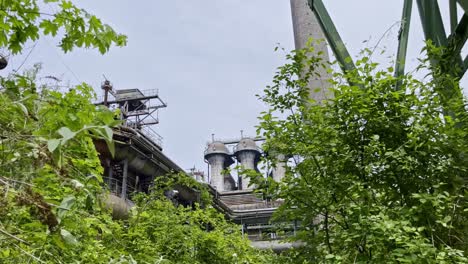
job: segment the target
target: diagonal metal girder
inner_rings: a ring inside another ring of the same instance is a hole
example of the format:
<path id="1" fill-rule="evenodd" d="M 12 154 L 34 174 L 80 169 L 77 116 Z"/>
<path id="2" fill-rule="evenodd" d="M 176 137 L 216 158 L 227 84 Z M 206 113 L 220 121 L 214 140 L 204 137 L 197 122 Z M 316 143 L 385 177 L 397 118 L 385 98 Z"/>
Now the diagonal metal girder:
<path id="1" fill-rule="evenodd" d="M 355 69 L 355 66 L 350 55 L 339 34 L 331 18 L 322 1 L 323 0 L 308 0 L 308 4 L 311 9 L 315 14 L 323 32 L 335 56 L 340 64 L 340 66 L 344 72 L 349 72 Z"/>
<path id="2" fill-rule="evenodd" d="M 417 0 L 418 8 L 421 20 L 422 25 L 426 40 L 430 40 L 437 46 L 447 46 L 447 39 L 441 15 L 439 6 L 437 0 Z"/>
<path id="3" fill-rule="evenodd" d="M 458 23 L 457 7 L 457 3 L 456 0 L 449 0 L 449 5 L 450 19 L 451 33 L 453 34 L 455 31 L 456 27 Z"/>
<path id="4" fill-rule="evenodd" d="M 438 0 L 416 0 L 421 22 L 426 40 L 431 40 L 437 47 L 447 47 L 448 52 L 447 55 L 453 58 L 452 63 L 458 64 L 462 70 L 461 74 L 464 74 L 468 68 L 468 55 L 463 62 L 460 53 L 468 38 L 468 0 L 449 0 L 451 34 L 448 38 L 444 27 Z M 307 0 L 310 8 L 315 14 L 325 36 L 340 66 L 345 73 L 356 69 L 351 57 L 340 36 L 322 0 Z M 399 40 L 397 56 L 397 62 L 395 66 L 395 76 L 400 76 L 404 74 L 411 16 L 412 6 L 412 0 L 404 0 L 401 30 L 399 36 Z M 457 10 L 457 4 L 461 6 L 465 12 L 459 23 L 458 21 Z M 445 69 L 449 71 L 453 74 L 451 65 L 446 65 Z M 437 63 L 434 59 L 433 63 Z"/>
<path id="5" fill-rule="evenodd" d="M 465 13 L 460 21 L 456 27 L 453 33 L 448 39 L 448 47 L 452 49 L 452 52 L 458 54 L 460 53 L 468 38 L 468 17 Z"/>
<path id="6" fill-rule="evenodd" d="M 464 60 L 463 62 L 462 71 L 464 74 L 468 69 L 468 55 L 467 55 Z"/>
<path id="7" fill-rule="evenodd" d="M 456 26 L 455 33 L 451 37 L 447 38 L 439 6 L 437 0 L 417 0 L 418 8 L 423 29 L 426 41 L 431 41 L 437 47 L 445 47 L 443 56 L 446 59 L 440 60 L 440 57 L 430 58 L 431 63 L 441 69 L 445 75 L 447 74 L 457 78 L 464 73 L 463 62 L 461 59 L 460 52 L 453 52 L 455 46 L 458 50 L 458 45 L 464 43 L 463 38 L 463 33 L 466 27 L 466 20 L 465 15 L 462 19 L 461 23 Z M 453 107 L 453 100 L 460 101 L 461 91 L 457 85 L 448 85 L 439 87 L 444 106 L 444 114 L 454 117 L 455 113 Z M 454 11 L 452 6 L 451 16 L 455 16 Z M 468 1 L 465 0 L 461 2 L 468 3 Z"/>
<path id="8" fill-rule="evenodd" d="M 404 75 L 404 71 L 405 67 L 407 50 L 408 44 L 408 40 L 410 25 L 412 8 L 412 4 L 413 0 L 405 0 L 403 8 L 400 31 L 398 38 L 399 41 L 395 69 L 395 76 L 398 77 Z M 397 90 L 401 84 L 399 81 L 396 86 Z"/>
<path id="9" fill-rule="evenodd" d="M 468 0 L 456 0 L 461 7 L 462 7 L 466 14 L 467 12 L 468 14 Z"/>
<path id="10" fill-rule="evenodd" d="M 462 18 L 462 23 L 457 26 L 455 30 L 454 38 L 460 40 L 454 41 L 447 37 L 444 26 L 439 6 L 437 0 L 417 0 L 418 8 L 423 29 L 426 40 L 430 40 L 438 47 L 448 47 L 447 51 L 453 52 L 453 43 L 462 42 L 463 37 L 459 37 L 464 31 L 463 27 L 466 22 L 466 17 Z M 452 53 L 451 57 L 454 59 L 449 63 L 454 63 L 458 64 L 459 68 L 462 68 L 462 60 L 460 55 L 458 51 L 458 53 Z M 453 69 L 453 67 L 444 67 L 447 69 Z M 438 63 L 434 60 L 431 60 L 432 63 Z M 468 0 L 465 1 L 468 3 Z M 459 46 L 457 43 L 457 47 Z"/>

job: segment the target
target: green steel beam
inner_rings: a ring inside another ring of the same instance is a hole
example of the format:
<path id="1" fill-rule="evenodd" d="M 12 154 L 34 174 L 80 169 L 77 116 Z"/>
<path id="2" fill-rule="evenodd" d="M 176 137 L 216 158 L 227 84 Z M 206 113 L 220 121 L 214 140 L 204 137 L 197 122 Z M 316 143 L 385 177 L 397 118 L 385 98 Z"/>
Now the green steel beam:
<path id="1" fill-rule="evenodd" d="M 308 0 L 309 6 L 315 14 L 323 32 L 335 56 L 340 64 L 340 66 L 344 72 L 348 72 L 354 70 L 355 66 L 350 55 L 343 42 L 329 14 L 321 0 Z"/>
<path id="2" fill-rule="evenodd" d="M 443 73 L 458 78 L 465 65 L 461 58 L 460 53 L 454 52 L 453 51 L 454 44 L 458 48 L 459 44 L 463 44 L 463 34 L 466 28 L 466 17 L 462 18 L 462 20 L 455 28 L 455 33 L 450 36 L 452 37 L 447 38 L 439 6 L 437 0 L 417 0 L 418 9 L 426 41 L 432 41 L 433 44 L 438 47 L 445 47 L 444 54 L 445 59 L 441 61 L 436 58 L 430 58 L 432 64 L 440 68 Z M 461 92 L 457 85 L 445 85 L 438 87 L 444 106 L 444 114 L 454 117 L 456 110 L 455 112 L 453 101 L 460 101 Z M 468 6 L 468 0 L 456 0 L 462 5 L 467 4 L 464 8 Z M 451 15 L 455 15 L 453 13 L 454 8 L 452 6 Z"/>
<path id="3" fill-rule="evenodd" d="M 426 40 L 430 40 L 437 46 L 447 46 L 447 38 L 444 27 L 439 7 L 437 0 L 417 0 L 418 8 L 421 20 L 422 25 Z"/>
<path id="4" fill-rule="evenodd" d="M 459 57 L 456 59 L 461 60 L 461 51 L 463 47 L 468 39 L 468 15 L 464 14 L 458 26 L 457 26 L 455 34 L 451 37 L 453 37 L 453 42 L 454 48 L 453 46 L 454 53 Z M 461 79 L 466 72 L 468 68 L 468 60 L 467 62 L 468 57 L 468 55 L 463 61 L 461 64 L 461 71 L 459 76 Z"/>
<path id="5" fill-rule="evenodd" d="M 458 17 L 457 10 L 457 3 L 463 8 L 466 14 L 468 14 L 468 0 L 449 0 L 451 36 L 447 38 L 439 6 L 437 0 L 416 0 L 421 22 L 426 40 L 431 40 L 436 46 L 448 47 L 448 50 L 452 51 L 453 61 L 461 66 L 462 74 L 468 69 L 468 55 L 463 62 L 461 59 L 460 52 L 468 38 L 468 16 L 464 15 L 458 24 L 457 21 Z M 322 0 L 308 0 L 309 6 L 316 16 L 322 30 L 340 66 L 345 73 L 356 69 L 351 57 L 342 40 Z M 405 0 L 404 2 L 401 27 L 399 35 L 399 41 L 395 71 L 395 76 L 400 76 L 404 74 L 411 16 L 412 6 L 412 0 Z M 451 66 L 445 65 L 448 70 Z"/>
<path id="6" fill-rule="evenodd" d="M 455 29 L 455 33 L 448 38 L 446 35 L 439 6 L 437 0 L 417 0 L 418 8 L 424 33 L 426 40 L 431 40 L 437 47 L 447 47 L 447 52 L 452 52 L 449 56 L 453 58 L 451 65 L 440 65 L 446 69 L 455 69 L 453 63 L 457 64 L 461 69 L 463 66 L 463 62 L 460 55 L 460 51 L 466 41 L 465 36 L 468 32 L 466 32 L 468 21 L 464 14 L 462 19 Z M 432 63 L 438 63 L 437 61 L 431 60 Z M 455 48 L 457 52 L 453 52 Z M 467 4 L 468 0 L 466 0 Z"/>
<path id="7" fill-rule="evenodd" d="M 468 55 L 467 55 L 464 60 L 463 62 L 462 71 L 463 73 L 466 72 L 467 68 L 468 70 Z"/>
<path id="8" fill-rule="evenodd" d="M 404 74 L 408 42 L 408 38 L 410 26 L 412 7 L 412 0 L 405 0 L 404 3 L 400 30 L 398 38 L 399 40 L 395 70 L 395 77 L 402 76 Z M 395 89 L 398 89 L 402 82 L 398 82 Z"/>
<path id="9" fill-rule="evenodd" d="M 450 51 L 457 55 L 460 54 L 460 53 L 468 38 L 468 17 L 465 13 L 460 21 L 460 22 L 456 27 L 453 34 L 448 38 L 448 47 Z"/>
<path id="10" fill-rule="evenodd" d="M 457 0 L 457 1 L 463 9 L 466 12 L 464 13 L 468 13 L 468 0 Z"/>
<path id="11" fill-rule="evenodd" d="M 456 0 L 449 0 L 449 4 L 450 20 L 451 30 L 451 34 L 454 34 L 458 23 L 457 6 Z"/>

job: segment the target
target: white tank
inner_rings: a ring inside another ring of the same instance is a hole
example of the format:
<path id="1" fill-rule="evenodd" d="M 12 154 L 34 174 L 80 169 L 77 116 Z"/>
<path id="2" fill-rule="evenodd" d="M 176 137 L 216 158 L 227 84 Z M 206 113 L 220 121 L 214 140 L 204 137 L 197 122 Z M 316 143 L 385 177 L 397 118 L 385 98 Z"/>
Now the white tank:
<path id="1" fill-rule="evenodd" d="M 257 170 L 257 164 L 260 156 L 260 152 L 254 140 L 250 138 L 242 138 L 235 148 L 234 154 L 241 164 L 242 168 L 245 169 Z M 239 189 L 243 190 L 250 189 L 254 189 L 256 186 L 249 186 L 250 182 L 249 178 L 243 177 L 239 175 Z"/>

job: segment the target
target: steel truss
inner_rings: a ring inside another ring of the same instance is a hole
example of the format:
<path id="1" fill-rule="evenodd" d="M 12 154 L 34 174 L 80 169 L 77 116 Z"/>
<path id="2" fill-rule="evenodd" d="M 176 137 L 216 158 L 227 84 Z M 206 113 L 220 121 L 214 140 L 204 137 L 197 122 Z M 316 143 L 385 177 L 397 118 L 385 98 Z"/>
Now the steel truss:
<path id="1" fill-rule="evenodd" d="M 440 65 L 442 70 L 460 80 L 468 69 L 468 56 L 462 59 L 461 50 L 465 45 L 468 38 L 468 0 L 449 0 L 450 29 L 450 34 L 446 34 L 443 23 L 438 1 L 436 0 L 416 0 L 418 11 L 426 41 L 430 41 L 437 47 L 445 47 L 444 52 L 444 58 L 446 58 L 450 65 Z M 322 0 L 308 0 L 309 6 L 315 15 L 330 46 L 342 70 L 345 72 L 353 71 L 356 67 L 333 22 Z M 398 77 L 405 74 L 405 66 L 407 53 L 408 39 L 412 12 L 413 0 L 404 0 L 400 30 L 398 38 L 398 48 L 395 69 L 395 76 Z M 463 15 L 460 20 L 458 19 L 457 4 L 463 9 Z M 459 94 L 460 91 L 447 91 L 446 94 L 451 95 Z M 446 89 L 459 89 L 459 86 L 453 86 Z M 432 63 L 438 63 L 435 59 Z M 398 90 L 399 83 L 396 87 Z"/>

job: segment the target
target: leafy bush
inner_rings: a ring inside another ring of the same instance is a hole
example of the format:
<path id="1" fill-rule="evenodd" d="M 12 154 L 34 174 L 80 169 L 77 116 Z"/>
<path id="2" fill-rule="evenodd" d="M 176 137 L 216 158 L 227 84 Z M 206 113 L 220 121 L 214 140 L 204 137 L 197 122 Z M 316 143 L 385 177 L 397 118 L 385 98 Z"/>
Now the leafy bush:
<path id="1" fill-rule="evenodd" d="M 135 196 L 136 206 L 132 209 L 129 220 L 123 221 L 113 220 L 109 211 L 103 206 L 102 169 L 92 138 L 103 138 L 112 146 L 112 127 L 118 124 L 114 113 L 102 106 L 95 106 L 89 102 L 94 95 L 91 87 L 83 84 L 64 94 L 42 87 L 35 87 L 34 74 L 27 77 L 14 76 L 0 80 L 3 89 L 0 93 L 0 134 L 0 191 L 0 262 L 5 263 L 219 263 L 262 263 L 273 257 L 268 252 L 261 253 L 251 248 L 247 240 L 242 237 L 238 226 L 226 222 L 224 216 L 211 207 L 208 194 L 200 185 L 184 174 L 163 176 L 156 182 L 154 191 L 151 195 L 141 194 Z M 193 208 L 176 207 L 163 195 L 163 191 L 174 185 L 180 185 L 201 190 L 205 208 Z"/>
<path id="2" fill-rule="evenodd" d="M 276 216 L 279 220 L 298 220 L 303 228 L 296 238 L 307 244 L 295 252 L 293 262 L 308 261 L 335 263 L 365 262 L 382 263 L 394 262 L 429 263 L 454 263 L 467 262 L 467 223 L 466 176 L 468 165 L 466 158 L 468 147 L 466 124 L 467 117 L 460 91 L 451 93 L 451 102 L 446 100 L 447 89 L 458 89 L 458 79 L 438 71 L 425 60 L 421 62 L 420 69 L 429 69 L 434 76 L 420 81 L 409 74 L 398 78 L 394 77 L 393 67 L 384 68 L 371 61 L 370 51 L 364 51 L 355 71 L 344 73 L 335 73 L 331 84 L 334 97 L 322 102 L 309 101 L 308 78 L 315 78 L 317 67 L 327 67 L 318 56 L 314 56 L 313 47 L 288 54 L 289 63 L 279 68 L 271 86 L 267 87 L 261 99 L 272 107 L 260 117 L 259 132 L 267 139 L 264 145 L 266 152 L 289 154 L 290 161 L 284 182 L 276 183 L 269 179 L 265 189 L 271 197 L 285 199 Z M 400 89 L 395 89 L 396 82 L 401 82 Z M 430 52 L 437 53 L 432 46 Z M 273 156 L 269 162 L 276 162 Z"/>

